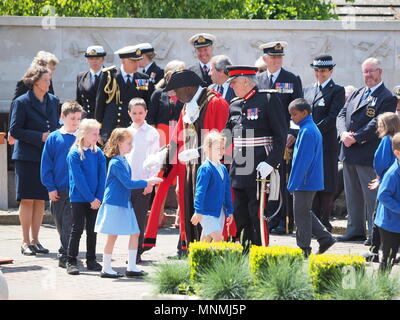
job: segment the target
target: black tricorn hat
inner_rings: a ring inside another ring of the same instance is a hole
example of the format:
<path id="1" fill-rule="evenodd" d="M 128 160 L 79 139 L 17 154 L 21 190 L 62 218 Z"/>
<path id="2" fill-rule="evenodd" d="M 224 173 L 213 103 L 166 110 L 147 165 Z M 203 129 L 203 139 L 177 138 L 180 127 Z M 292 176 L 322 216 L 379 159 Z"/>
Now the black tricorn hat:
<path id="1" fill-rule="evenodd" d="M 205 86 L 205 84 L 203 80 L 194 72 L 190 70 L 180 70 L 182 71 L 177 71 L 172 74 L 170 79 L 167 85 L 164 89 L 163 91 L 165 92 L 179 88 L 186 87 L 190 87 Z"/>
<path id="2" fill-rule="evenodd" d="M 311 67 L 316 68 L 332 68 L 336 65 L 333 61 L 333 59 L 331 55 L 323 54 L 324 55 L 320 55 L 314 58 L 313 63 L 310 64 Z"/>

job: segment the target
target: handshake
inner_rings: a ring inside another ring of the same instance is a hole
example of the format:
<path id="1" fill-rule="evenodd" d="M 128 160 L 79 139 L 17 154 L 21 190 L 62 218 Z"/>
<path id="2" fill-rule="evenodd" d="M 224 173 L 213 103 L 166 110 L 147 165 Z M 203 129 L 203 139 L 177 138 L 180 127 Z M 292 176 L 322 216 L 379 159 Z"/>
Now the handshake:
<path id="1" fill-rule="evenodd" d="M 155 169 L 160 170 L 161 167 L 166 161 L 168 150 L 168 148 L 164 148 L 164 149 L 147 157 L 143 164 L 143 169 L 147 170 L 148 171 L 157 170 Z M 178 157 L 179 161 L 184 162 L 188 162 L 197 158 L 201 156 L 200 155 L 199 152 L 197 148 L 192 148 L 194 149 L 188 149 L 183 151 L 178 154 Z"/>

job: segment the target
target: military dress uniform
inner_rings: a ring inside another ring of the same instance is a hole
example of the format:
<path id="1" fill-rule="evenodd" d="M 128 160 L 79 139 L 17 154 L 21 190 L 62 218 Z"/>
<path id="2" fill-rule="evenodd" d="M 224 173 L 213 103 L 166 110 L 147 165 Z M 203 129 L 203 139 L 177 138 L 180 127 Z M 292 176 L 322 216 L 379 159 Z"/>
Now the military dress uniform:
<path id="1" fill-rule="evenodd" d="M 207 87 L 211 85 L 213 83 L 211 78 L 209 74 L 210 68 L 210 63 L 205 64 L 200 61 L 199 60 L 196 64 L 188 68 L 190 70 L 194 72 L 205 82 Z M 193 48 L 198 48 L 210 46 L 213 46 L 213 44 L 216 40 L 216 37 L 210 34 L 206 33 L 201 33 L 193 36 L 189 39 L 189 42 L 195 47 Z"/>
<path id="2" fill-rule="evenodd" d="M 260 89 L 273 89 L 277 90 L 278 96 L 281 101 L 282 112 L 285 116 L 288 130 L 291 134 L 296 135 L 295 131 L 289 129 L 291 118 L 288 109 L 289 104 L 295 99 L 303 97 L 302 84 L 300 77 L 282 68 L 273 74 L 271 74 L 268 70 L 257 75 Z M 284 216 L 288 215 L 289 219 L 289 231 L 293 230 L 294 221 L 292 209 L 292 197 L 288 192 L 286 186 L 291 166 L 291 161 L 290 156 L 292 153 L 293 149 L 291 148 L 284 153 L 288 156 L 286 159 L 281 159 L 281 164 L 279 171 L 281 179 L 281 191 L 284 196 L 284 200 L 281 209 L 272 221 L 271 226 L 272 232 L 283 233 L 285 232 L 285 221 Z M 276 41 L 260 45 L 259 48 L 263 51 L 263 55 L 276 56 L 284 56 L 284 50 L 287 46 L 286 41 Z M 270 202 L 268 209 L 269 215 L 274 214 L 278 207 L 278 203 Z"/>
<path id="3" fill-rule="evenodd" d="M 235 99 L 231 104 L 227 128 L 232 131 L 234 149 L 230 173 L 232 186 L 234 193 L 234 215 L 237 226 L 237 234 L 244 232 L 241 238 L 247 250 L 249 246 L 248 240 L 254 245 L 261 245 L 260 225 L 258 217 L 259 203 L 257 199 L 257 167 L 260 162 L 265 162 L 274 168 L 278 168 L 283 156 L 284 147 L 286 143 L 287 129 L 285 117 L 281 112 L 282 106 L 277 94 L 270 90 L 259 90 L 256 86 L 244 97 Z M 230 77 L 241 76 L 252 70 L 256 73 L 258 68 L 233 66 L 228 68 Z M 245 73 L 240 73 L 243 69 Z"/>
<path id="4" fill-rule="evenodd" d="M 93 119 L 95 115 L 96 96 L 102 71 L 101 70 L 94 74 L 91 70 L 87 70 L 89 71 L 80 72 L 77 77 L 76 97 L 76 101 L 82 106 L 85 112 L 85 118 Z M 85 56 L 86 58 L 93 57 L 102 57 L 106 56 L 106 52 L 104 51 L 103 47 L 99 46 L 91 46 L 86 49 Z"/>
<path id="5" fill-rule="evenodd" d="M 151 61 L 151 63 L 145 67 L 143 69 L 143 73 L 147 74 L 154 85 L 158 83 L 160 80 L 164 78 L 164 70 L 157 65 L 155 61 Z M 143 43 L 138 45 L 139 49 L 141 50 L 143 54 L 149 53 L 153 53 L 156 54 L 154 47 L 149 43 Z"/>
<path id="6" fill-rule="evenodd" d="M 107 68 L 103 69 L 96 98 L 96 104 L 95 117 L 102 125 L 100 132 L 102 141 L 106 142 L 115 128 L 120 127 L 128 127 L 132 122 L 128 112 L 128 106 L 131 99 L 137 97 L 143 98 L 148 106 L 149 104 L 151 95 L 154 90 L 154 86 L 147 75 L 140 72 L 135 72 L 125 81 L 122 69 L 112 66 Z M 120 58 L 129 58 L 134 60 L 138 60 L 142 59 L 142 51 L 135 46 L 129 46 L 116 51 Z"/>

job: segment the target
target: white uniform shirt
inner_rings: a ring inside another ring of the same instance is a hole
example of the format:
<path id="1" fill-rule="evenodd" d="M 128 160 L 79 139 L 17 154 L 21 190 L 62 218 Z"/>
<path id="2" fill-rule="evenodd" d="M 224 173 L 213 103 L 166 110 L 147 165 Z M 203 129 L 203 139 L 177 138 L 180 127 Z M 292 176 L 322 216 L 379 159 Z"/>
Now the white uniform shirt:
<path id="1" fill-rule="evenodd" d="M 133 123 L 127 129 L 132 133 L 133 137 L 133 143 L 131 152 L 125 156 L 131 168 L 132 174 L 132 180 L 136 180 L 147 179 L 158 174 L 158 167 L 150 171 L 143 169 L 143 164 L 147 157 L 151 154 L 158 153 L 160 146 L 160 139 L 158 131 L 153 127 L 151 126 L 145 121 L 141 127 L 135 128 Z"/>

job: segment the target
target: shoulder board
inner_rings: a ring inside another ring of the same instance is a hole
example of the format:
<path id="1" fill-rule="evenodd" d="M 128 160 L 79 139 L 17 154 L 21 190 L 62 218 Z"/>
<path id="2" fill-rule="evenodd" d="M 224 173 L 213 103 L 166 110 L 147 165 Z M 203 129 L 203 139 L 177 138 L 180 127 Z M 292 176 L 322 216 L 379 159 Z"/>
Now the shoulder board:
<path id="1" fill-rule="evenodd" d="M 118 68 L 114 65 L 106 68 L 104 68 L 102 70 L 103 72 L 107 72 L 110 71 L 115 70 Z"/>
<path id="2" fill-rule="evenodd" d="M 230 103 L 240 100 L 242 98 L 236 97 L 232 99 L 231 98 Z"/>
<path id="3" fill-rule="evenodd" d="M 278 93 L 278 90 L 274 89 L 261 89 L 259 90 L 258 91 L 258 92 L 263 93 Z"/>

